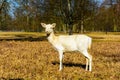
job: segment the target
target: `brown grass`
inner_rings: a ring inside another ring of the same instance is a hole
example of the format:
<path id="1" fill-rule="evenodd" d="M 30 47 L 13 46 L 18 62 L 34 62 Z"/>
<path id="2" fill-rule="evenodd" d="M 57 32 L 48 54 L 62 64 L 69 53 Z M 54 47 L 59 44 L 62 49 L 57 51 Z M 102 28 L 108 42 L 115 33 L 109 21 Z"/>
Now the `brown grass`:
<path id="1" fill-rule="evenodd" d="M 0 79 L 6 80 L 10 79 L 29 80 L 72 80 L 119 80 L 120 78 L 120 42 L 93 42 L 92 48 L 89 52 L 93 55 L 93 71 L 91 72 L 85 71 L 85 59 L 82 55 L 77 52 L 69 53 L 65 53 L 63 64 L 64 64 L 64 68 L 63 71 L 60 72 L 58 71 L 59 67 L 59 59 L 58 54 L 51 46 L 47 41 L 36 41 L 32 42 L 28 41 L 1 41 L 0 44 Z"/>

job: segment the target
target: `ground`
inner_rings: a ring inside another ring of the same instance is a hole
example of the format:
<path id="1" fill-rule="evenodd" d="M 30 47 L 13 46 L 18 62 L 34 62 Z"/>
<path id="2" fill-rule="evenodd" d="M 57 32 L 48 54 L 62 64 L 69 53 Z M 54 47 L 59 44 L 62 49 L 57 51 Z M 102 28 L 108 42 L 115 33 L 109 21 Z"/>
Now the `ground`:
<path id="1" fill-rule="evenodd" d="M 85 58 L 83 55 L 78 52 L 75 52 L 65 53 L 63 61 L 63 64 L 64 68 L 60 73 L 59 68 L 59 58 L 58 54 L 51 45 L 50 43 L 49 43 L 45 40 L 41 41 L 37 40 L 30 41 L 32 40 L 22 40 L 24 41 L 19 40 L 15 41 L 17 40 L 8 41 L 4 40 L 0 41 L 0 80 L 18 79 L 21 80 L 119 80 L 120 78 L 120 46 L 119 35 L 115 35 L 109 39 L 103 36 L 97 37 L 99 36 L 91 35 L 90 33 L 90 36 L 94 38 L 92 45 L 92 47 L 89 51 L 89 52 L 93 57 L 93 61 L 92 72 L 86 71 L 85 70 L 85 62 L 86 64 Z M 119 36 L 118 39 L 119 40 L 114 39 L 115 36 Z M 97 40 L 99 39 L 105 39 L 103 40 Z"/>

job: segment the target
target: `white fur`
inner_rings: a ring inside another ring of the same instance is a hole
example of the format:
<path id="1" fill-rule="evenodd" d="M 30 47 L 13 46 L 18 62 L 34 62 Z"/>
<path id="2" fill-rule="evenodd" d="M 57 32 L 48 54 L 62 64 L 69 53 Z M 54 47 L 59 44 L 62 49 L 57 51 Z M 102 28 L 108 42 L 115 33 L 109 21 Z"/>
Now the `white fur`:
<path id="1" fill-rule="evenodd" d="M 86 70 L 88 70 L 88 65 L 89 67 L 89 71 L 93 70 L 92 69 L 92 56 L 88 53 L 87 49 L 88 50 L 89 47 L 90 49 L 91 45 L 92 39 L 89 37 L 85 35 L 68 35 L 64 36 L 66 35 L 56 36 L 55 37 L 53 29 L 56 25 L 55 23 L 51 24 L 49 24 L 41 23 L 41 25 L 45 28 L 45 32 L 48 34 L 50 34 L 48 37 L 48 41 L 52 44 L 59 53 L 60 62 L 60 66 L 59 70 L 61 71 L 63 67 L 62 66 L 63 53 L 67 51 L 78 51 L 83 54 L 86 58 L 86 62 L 87 60 L 86 65 Z"/>

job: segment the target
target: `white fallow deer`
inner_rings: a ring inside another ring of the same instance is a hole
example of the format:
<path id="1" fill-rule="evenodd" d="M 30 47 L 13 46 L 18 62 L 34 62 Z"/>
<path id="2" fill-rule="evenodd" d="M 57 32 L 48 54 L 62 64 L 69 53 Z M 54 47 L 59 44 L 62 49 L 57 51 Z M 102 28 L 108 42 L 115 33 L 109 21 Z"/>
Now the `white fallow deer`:
<path id="1" fill-rule="evenodd" d="M 67 35 L 55 36 L 54 33 L 53 29 L 56 25 L 56 23 L 50 24 L 41 23 L 42 27 L 46 28 L 45 29 L 45 31 L 48 35 L 49 33 L 48 40 L 55 48 L 59 53 L 60 65 L 59 71 L 61 71 L 63 67 L 62 65 L 63 53 L 69 51 L 78 51 L 83 54 L 86 58 L 86 62 L 87 60 L 86 65 L 86 72 L 87 70 L 91 71 L 92 69 L 92 57 L 88 52 L 88 48 L 92 47 L 91 46 L 92 39 L 89 37 L 85 35 Z M 89 65 L 89 70 L 88 68 Z"/>

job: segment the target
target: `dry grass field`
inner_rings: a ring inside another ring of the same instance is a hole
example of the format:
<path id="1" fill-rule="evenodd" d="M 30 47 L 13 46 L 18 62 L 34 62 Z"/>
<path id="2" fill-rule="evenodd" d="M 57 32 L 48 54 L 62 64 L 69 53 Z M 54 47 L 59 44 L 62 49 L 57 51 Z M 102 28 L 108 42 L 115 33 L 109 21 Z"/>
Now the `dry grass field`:
<path id="1" fill-rule="evenodd" d="M 34 41 L 29 40 L 21 41 L 17 41 L 11 40 L 13 41 L 8 41 L 4 40 L 0 41 L 0 80 L 120 80 L 120 43 L 119 39 L 120 35 L 117 35 L 118 40 L 114 39 L 114 38 L 113 34 L 110 39 L 107 42 L 106 37 L 102 36 L 105 40 L 103 41 L 95 40 L 100 38 L 97 37 L 99 36 L 91 35 L 91 34 L 89 35 L 95 38 L 93 41 L 93 42 L 91 50 L 89 50 L 90 53 L 93 57 L 93 68 L 92 72 L 86 71 L 85 70 L 85 63 L 86 63 L 85 59 L 82 55 L 77 52 L 65 53 L 63 61 L 64 68 L 63 71 L 60 72 L 58 71 L 59 67 L 59 58 L 58 54 L 53 48 L 47 41 L 38 41 L 40 40 Z"/>

